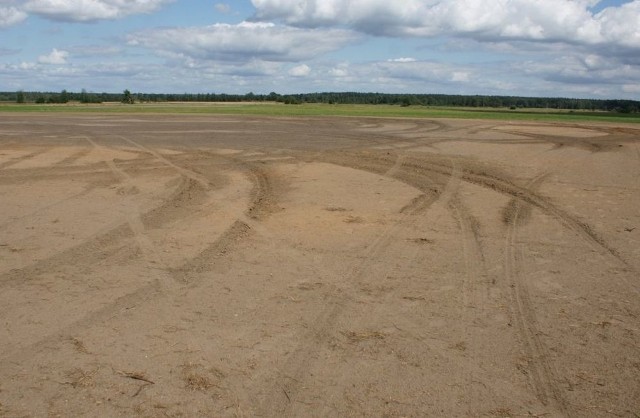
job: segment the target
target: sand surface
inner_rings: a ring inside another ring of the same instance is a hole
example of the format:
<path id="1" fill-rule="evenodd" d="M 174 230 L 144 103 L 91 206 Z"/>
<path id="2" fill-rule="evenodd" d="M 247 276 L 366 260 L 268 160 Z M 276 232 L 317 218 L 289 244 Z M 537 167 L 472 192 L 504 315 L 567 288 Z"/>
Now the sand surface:
<path id="1" fill-rule="evenodd" d="M 343 416 L 543 416 L 547 417 L 640 416 L 640 129 L 631 125 L 525 123 L 460 120 L 404 120 L 364 118 L 278 118 L 203 116 L 4 115 L 0 115 L 0 416 L 142 416 Z"/>

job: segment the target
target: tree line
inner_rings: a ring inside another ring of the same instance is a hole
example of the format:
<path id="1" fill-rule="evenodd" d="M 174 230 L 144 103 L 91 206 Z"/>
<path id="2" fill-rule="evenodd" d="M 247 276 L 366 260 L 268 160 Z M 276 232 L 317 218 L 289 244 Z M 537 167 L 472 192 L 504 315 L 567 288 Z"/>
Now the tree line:
<path id="1" fill-rule="evenodd" d="M 121 93 L 91 93 L 84 90 L 77 92 L 69 92 L 64 90 L 60 92 L 0 92 L 0 101 L 23 103 L 67 103 L 71 101 L 86 103 L 121 102 L 125 103 L 164 102 L 243 102 L 252 101 L 279 102 L 287 104 L 319 103 L 332 104 L 377 104 L 407 106 L 434 106 L 484 108 L 508 108 L 513 109 L 526 108 L 584 110 L 630 113 L 640 113 L 640 102 L 634 100 L 612 99 L 585 99 L 550 97 L 493 96 L 487 95 L 408 94 L 369 93 L 349 92 L 327 92 L 283 95 L 273 92 L 266 94 L 255 94 L 251 92 L 246 94 L 202 93 L 195 94 L 189 93 L 172 94 L 150 93 L 131 93 L 128 89 Z"/>

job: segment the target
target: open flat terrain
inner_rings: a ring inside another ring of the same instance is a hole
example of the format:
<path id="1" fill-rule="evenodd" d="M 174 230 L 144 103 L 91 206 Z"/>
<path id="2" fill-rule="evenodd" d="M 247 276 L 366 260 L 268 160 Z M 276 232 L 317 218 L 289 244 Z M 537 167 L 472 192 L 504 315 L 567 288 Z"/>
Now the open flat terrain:
<path id="1" fill-rule="evenodd" d="M 640 417 L 640 128 L 629 125 L 418 119 L 228 116 L 21 114 L 0 114 L 0 416 L 319 416 L 573 416 Z"/>

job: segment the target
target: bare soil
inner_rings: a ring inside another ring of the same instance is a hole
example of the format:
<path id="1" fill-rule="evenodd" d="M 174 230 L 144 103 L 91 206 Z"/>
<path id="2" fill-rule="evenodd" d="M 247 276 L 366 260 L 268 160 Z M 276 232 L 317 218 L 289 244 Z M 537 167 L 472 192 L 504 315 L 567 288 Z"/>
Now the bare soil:
<path id="1" fill-rule="evenodd" d="M 0 115 L 0 416 L 321 416 L 574 416 L 640 417 L 640 130 L 630 125 L 577 125 L 483 121 L 350 118 L 275 118 L 206 116 Z"/>

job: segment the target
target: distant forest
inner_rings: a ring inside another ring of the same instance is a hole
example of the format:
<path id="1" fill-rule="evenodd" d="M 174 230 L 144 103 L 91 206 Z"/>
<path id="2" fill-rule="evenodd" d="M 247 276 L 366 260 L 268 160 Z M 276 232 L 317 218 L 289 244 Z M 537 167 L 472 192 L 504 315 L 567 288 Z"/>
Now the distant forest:
<path id="1" fill-rule="evenodd" d="M 0 102 L 31 103 L 66 103 L 72 101 L 83 103 L 119 102 L 128 103 L 165 102 L 235 102 L 262 101 L 279 102 L 287 104 L 319 103 L 334 104 L 377 104 L 407 106 L 430 106 L 492 108 L 508 108 L 512 109 L 525 108 L 583 110 L 629 113 L 640 113 L 640 101 L 611 99 L 589 99 L 499 96 L 427 94 L 399 94 L 340 92 L 331 92 L 283 95 L 273 92 L 268 95 L 249 93 L 243 95 L 210 93 L 192 94 L 188 93 L 176 94 L 131 93 L 128 89 L 121 93 L 91 93 L 84 90 L 80 92 L 69 92 L 64 90 L 60 92 L 0 92 Z"/>

